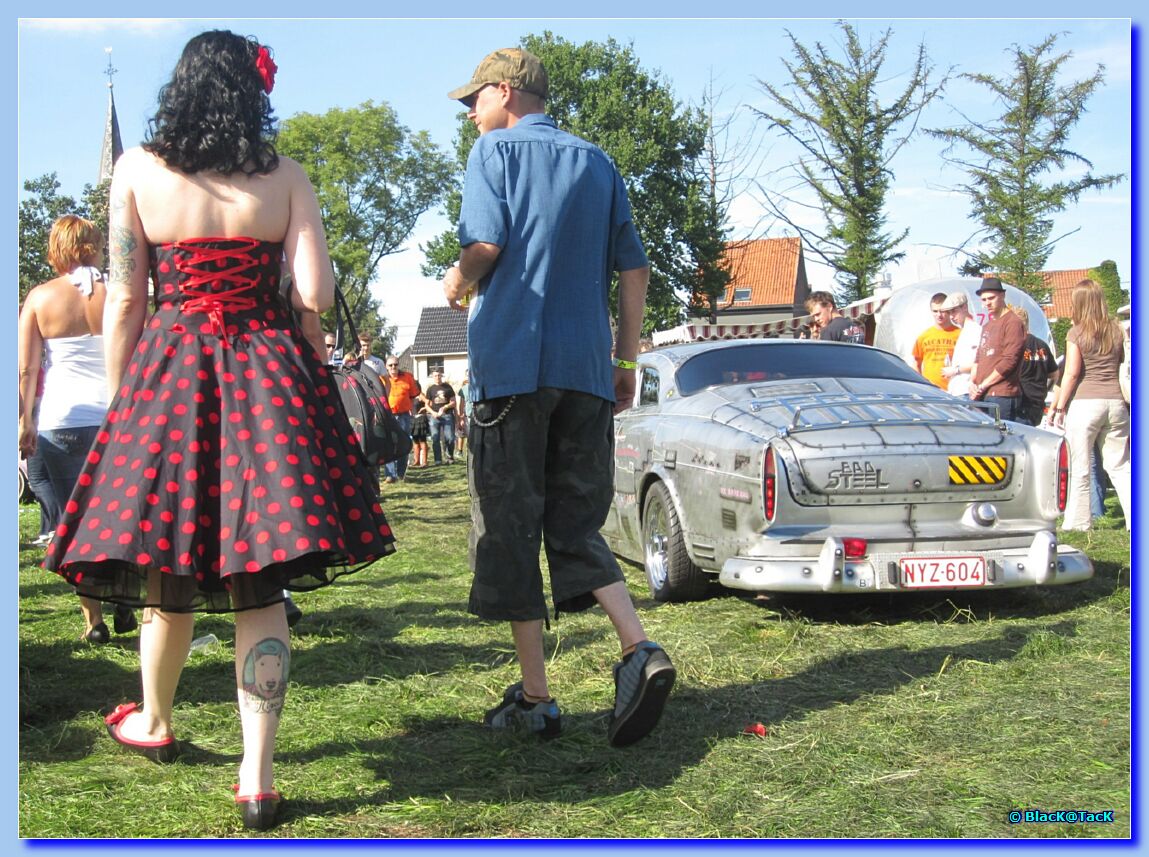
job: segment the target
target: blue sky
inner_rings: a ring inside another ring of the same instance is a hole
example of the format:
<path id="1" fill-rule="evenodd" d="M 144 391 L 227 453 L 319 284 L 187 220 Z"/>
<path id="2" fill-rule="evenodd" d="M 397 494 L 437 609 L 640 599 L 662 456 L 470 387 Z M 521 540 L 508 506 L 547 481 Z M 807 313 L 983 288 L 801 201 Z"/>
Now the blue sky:
<path id="1" fill-rule="evenodd" d="M 806 44 L 837 39 L 832 19 L 717 18 L 705 20 L 632 18 L 572 19 L 534 17 L 498 19 L 77 19 L 25 20 L 18 25 L 18 177 L 21 181 L 56 171 L 64 192 L 78 196 L 84 184 L 96 180 L 107 99 L 106 48 L 111 47 L 116 101 L 125 147 L 140 143 L 157 94 L 188 37 L 201 30 L 222 27 L 253 35 L 271 46 L 280 69 L 272 101 L 279 119 L 372 101 L 390 103 L 406 127 L 428 131 L 435 142 L 449 151 L 457 128 L 456 106 L 444 93 L 465 80 L 488 49 L 517 43 L 522 35 L 549 30 L 573 42 L 610 38 L 631 45 L 644 68 L 659 71 L 682 102 L 698 102 L 711 75 L 721 96 L 718 108 L 735 113 L 738 138 L 758 137 L 760 160 L 752 171 L 767 187 L 777 187 L 795 152 L 780 137 L 765 134 L 749 108 L 766 106 L 758 79 L 784 84 L 787 79 L 781 59 L 790 55 L 786 30 Z M 891 90 L 902 87 L 918 43 L 924 41 L 937 71 L 1009 73 L 1007 49 L 1013 42 L 1029 47 L 1051 32 L 1066 32 L 1059 46 L 1075 54 L 1065 71 L 1074 80 L 1090 75 L 1098 63 L 1106 65 L 1106 83 L 1089 104 L 1089 113 L 1071 137 L 1070 147 L 1092 159 L 1096 173 L 1131 172 L 1131 65 L 1129 19 L 956 20 L 877 17 L 851 20 L 866 39 L 893 29 L 887 64 Z M 908 259 L 888 269 L 895 286 L 952 273 L 955 267 L 944 247 L 960 244 L 972 233 L 966 200 L 949 190 L 962 179 L 959 171 L 942 163 L 940 142 L 920 137 L 892 161 L 896 178 L 889 201 L 890 230 L 911 229 L 903 248 Z M 1131 184 L 1127 182 L 1112 190 L 1088 195 L 1057 218 L 1053 234 L 1073 233 L 1056 248 L 1047 268 L 1084 268 L 1111 257 L 1127 282 L 1131 275 Z M 376 288 L 386 317 L 397 326 L 401 347 L 413 338 L 420 307 L 441 301 L 437 285 L 419 276 L 420 243 L 448 226 L 441 214 L 432 211 L 421 220 L 405 251 L 384 261 Z M 982 90 L 955 79 L 945 102 L 936 103 L 921 122 L 924 128 L 960 123 L 956 110 L 983 120 L 997 115 Z M 782 223 L 761 219 L 760 191 L 746 186 L 732 210 L 736 237 L 788 235 Z M 808 270 L 815 286 L 829 286 L 829 271 L 807 255 Z"/>

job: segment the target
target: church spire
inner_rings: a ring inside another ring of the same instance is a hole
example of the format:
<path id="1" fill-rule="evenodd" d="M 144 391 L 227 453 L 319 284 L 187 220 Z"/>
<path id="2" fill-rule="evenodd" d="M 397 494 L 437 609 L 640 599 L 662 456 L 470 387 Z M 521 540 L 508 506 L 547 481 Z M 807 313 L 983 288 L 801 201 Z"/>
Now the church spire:
<path id="1" fill-rule="evenodd" d="M 111 178 L 114 165 L 123 151 L 120 133 L 114 100 L 112 76 L 118 71 L 112 66 L 111 56 L 112 48 L 104 49 L 108 56 L 108 63 L 105 73 L 108 78 L 108 90 L 109 96 L 107 117 L 101 154 L 98 182 L 103 182 Z"/>

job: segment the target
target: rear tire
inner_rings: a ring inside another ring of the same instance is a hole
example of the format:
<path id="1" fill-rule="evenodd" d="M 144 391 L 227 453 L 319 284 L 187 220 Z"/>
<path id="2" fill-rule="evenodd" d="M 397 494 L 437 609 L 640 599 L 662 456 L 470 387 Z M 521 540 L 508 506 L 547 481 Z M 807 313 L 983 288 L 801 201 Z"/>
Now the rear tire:
<path id="1" fill-rule="evenodd" d="M 708 593 L 710 582 L 706 574 L 692 562 L 686 549 L 679 518 L 669 490 L 662 481 L 653 484 L 646 499 L 642 520 L 644 568 L 652 597 L 659 602 L 682 602 L 704 599 Z"/>

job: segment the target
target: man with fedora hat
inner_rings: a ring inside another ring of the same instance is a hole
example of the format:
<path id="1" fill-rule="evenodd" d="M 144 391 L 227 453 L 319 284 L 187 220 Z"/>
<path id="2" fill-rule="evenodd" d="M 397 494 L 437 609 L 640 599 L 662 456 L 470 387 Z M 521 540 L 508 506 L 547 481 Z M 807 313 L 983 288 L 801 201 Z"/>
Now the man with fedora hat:
<path id="1" fill-rule="evenodd" d="M 984 277 L 977 293 L 981 300 L 987 316 L 977 354 L 970 387 L 970 398 L 997 404 L 1001 418 L 1015 421 L 1021 419 L 1022 393 L 1020 383 L 1020 372 L 1027 330 L 1018 316 L 1007 310 L 1005 287 L 998 277 Z"/>
<path id="2" fill-rule="evenodd" d="M 614 666 L 615 700 L 608 729 L 609 742 L 618 747 L 641 739 L 656 726 L 676 676 L 666 651 L 646 638 L 617 562 L 599 533 L 613 498 L 613 415 L 634 402 L 637 352 L 650 266 L 633 223 L 625 185 L 613 163 L 598 147 L 558 129 L 544 111 L 549 79 L 537 56 L 516 47 L 492 52 L 478 65 L 470 81 L 448 94 L 463 103 L 480 134 L 467 161 L 458 227 L 461 259 L 443 278 L 444 293 L 452 308 L 468 308 L 468 352 L 472 398 L 468 469 L 472 501 L 470 612 L 489 620 L 509 620 L 522 677 L 483 718 L 490 728 L 513 728 L 551 738 L 561 731 L 560 709 L 548 690 L 542 626 L 548 615 L 539 561 L 540 540 L 546 549 L 555 616 L 601 605 L 619 637 L 623 658 Z M 612 356 L 609 297 L 613 272 L 618 272 L 618 321 Z"/>

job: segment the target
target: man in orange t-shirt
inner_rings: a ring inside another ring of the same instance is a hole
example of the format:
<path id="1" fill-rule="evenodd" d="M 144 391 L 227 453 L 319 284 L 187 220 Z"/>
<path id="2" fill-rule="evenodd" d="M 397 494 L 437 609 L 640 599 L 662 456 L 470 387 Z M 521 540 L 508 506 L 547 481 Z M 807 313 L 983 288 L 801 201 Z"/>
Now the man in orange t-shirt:
<path id="1" fill-rule="evenodd" d="M 934 324 L 917 338 L 913 350 L 914 368 L 930 382 L 942 389 L 947 389 L 949 381 L 943 374 L 944 367 L 948 365 L 961 330 L 952 323 L 949 311 L 941 308 L 947 298 L 946 293 L 940 292 L 932 296 L 930 303 Z"/>
<path id="2" fill-rule="evenodd" d="M 422 395 L 421 386 L 412 374 L 399 369 L 398 357 L 392 355 L 387 357 L 385 362 L 387 374 L 384 378 L 388 391 L 388 402 L 390 409 L 403 429 L 410 435 L 413 420 L 412 403 Z M 404 479 L 408 463 L 406 457 L 385 465 L 385 482 L 392 483 Z"/>

